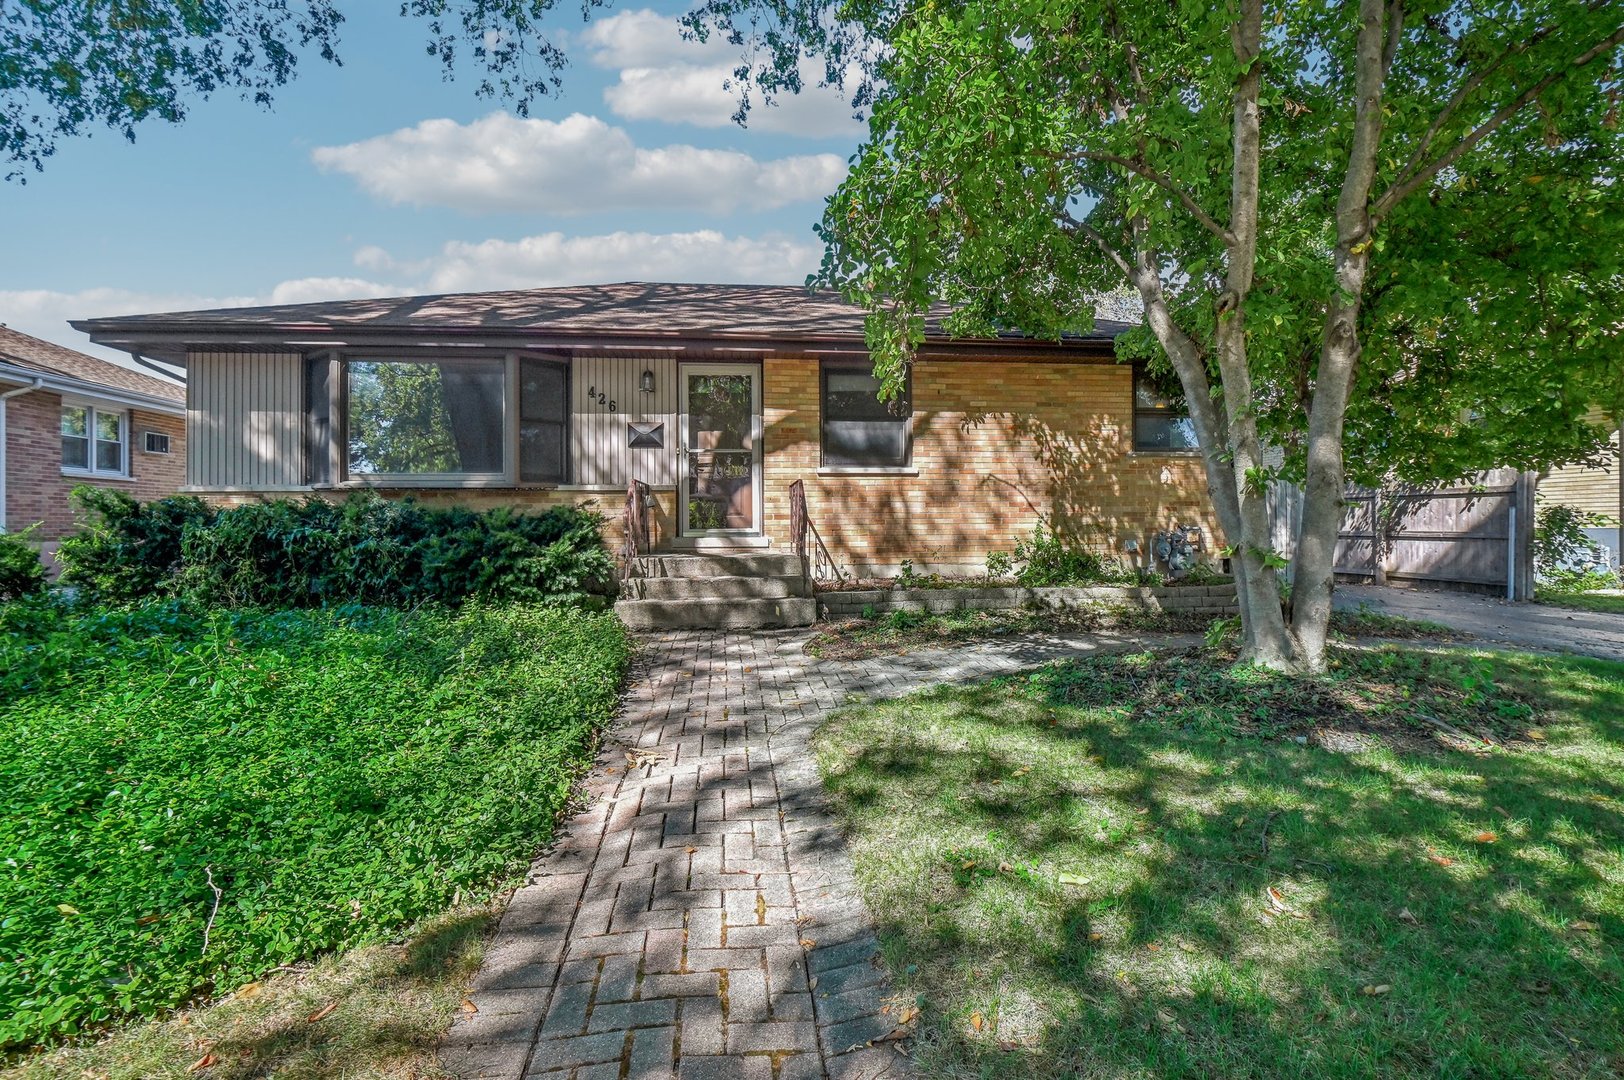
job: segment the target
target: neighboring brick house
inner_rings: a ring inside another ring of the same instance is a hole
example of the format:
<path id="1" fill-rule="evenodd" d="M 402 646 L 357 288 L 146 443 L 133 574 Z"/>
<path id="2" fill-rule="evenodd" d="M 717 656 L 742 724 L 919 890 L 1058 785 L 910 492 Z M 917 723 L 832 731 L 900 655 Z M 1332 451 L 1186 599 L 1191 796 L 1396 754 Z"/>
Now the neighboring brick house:
<path id="1" fill-rule="evenodd" d="M 1047 341 L 1022 338 L 950 339 L 932 318 L 901 403 L 878 401 L 859 310 L 832 294 L 785 287 L 625 283 L 617 285 L 334 302 L 87 320 L 73 324 L 98 342 L 186 367 L 189 490 L 228 500 L 367 489 L 462 505 L 537 507 L 590 500 L 609 513 L 616 539 L 629 482 L 644 481 L 651 491 L 650 540 L 654 551 L 783 551 L 793 545 L 791 484 L 802 480 L 811 517 L 837 566 L 860 575 L 894 571 L 907 560 L 919 571 L 982 573 L 989 551 L 1008 550 L 1040 522 L 1102 552 L 1142 560 L 1153 535 L 1175 523 L 1203 527 L 1209 556 L 1221 546 L 1191 428 L 1114 356 L 1114 337 L 1127 325 L 1102 321 L 1088 334 Z"/>
<path id="2" fill-rule="evenodd" d="M 0 325 L 0 530 L 15 532 L 37 524 L 33 536 L 47 557 L 76 526 L 70 491 L 79 484 L 115 488 L 143 500 L 172 495 L 183 483 L 185 455 L 184 388 L 176 383 L 140 373 Z"/>

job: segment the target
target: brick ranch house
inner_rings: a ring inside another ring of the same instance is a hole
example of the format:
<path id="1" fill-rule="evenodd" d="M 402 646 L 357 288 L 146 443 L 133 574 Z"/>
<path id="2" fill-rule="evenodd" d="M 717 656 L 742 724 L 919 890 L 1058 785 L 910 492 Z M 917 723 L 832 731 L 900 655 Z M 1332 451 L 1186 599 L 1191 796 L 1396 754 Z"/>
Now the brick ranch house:
<path id="1" fill-rule="evenodd" d="M 32 536 L 47 557 L 76 526 L 69 492 L 80 484 L 118 489 L 144 501 L 175 493 L 183 484 L 185 453 L 185 390 L 181 386 L 0 326 L 0 531 L 18 532 L 32 525 L 39 526 Z"/>
<path id="2" fill-rule="evenodd" d="M 610 542 L 620 545 L 629 483 L 646 483 L 646 551 L 777 555 L 791 551 L 796 481 L 813 525 L 837 568 L 861 576 L 894 572 L 906 560 L 921 572 L 981 573 L 988 553 L 1009 548 L 1041 521 L 1082 544 L 1123 557 L 1175 522 L 1204 527 L 1209 554 L 1220 544 L 1190 426 L 1114 357 L 1113 338 L 1127 326 L 1101 321 L 1092 333 L 1059 341 L 949 339 L 933 320 L 901 404 L 879 402 L 864 341 L 862 312 L 832 294 L 791 287 L 625 283 L 613 285 L 347 301 L 93 319 L 73 324 L 99 342 L 187 369 L 187 490 L 228 501 L 366 489 L 433 502 L 535 508 L 590 500 L 609 515 Z"/>

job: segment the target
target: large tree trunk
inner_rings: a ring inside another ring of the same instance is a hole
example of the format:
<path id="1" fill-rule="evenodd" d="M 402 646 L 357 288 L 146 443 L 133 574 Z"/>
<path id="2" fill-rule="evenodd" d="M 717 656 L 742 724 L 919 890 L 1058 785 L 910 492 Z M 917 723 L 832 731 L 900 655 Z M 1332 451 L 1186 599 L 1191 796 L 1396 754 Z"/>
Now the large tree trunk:
<path id="1" fill-rule="evenodd" d="M 1302 529 L 1296 555 L 1291 627 L 1304 667 L 1311 672 L 1324 671 L 1334 583 L 1334 554 L 1342 517 L 1345 481 L 1343 443 L 1345 414 L 1360 353 L 1358 322 L 1372 239 L 1370 197 L 1381 139 L 1382 88 L 1391 57 L 1386 16 L 1382 0 L 1360 0 L 1360 30 L 1356 46 L 1356 103 L 1353 142 L 1336 210 L 1335 289 L 1327 303 L 1321 353 L 1310 410 Z M 1392 9 L 1392 34 L 1396 38 L 1401 9 Z"/>

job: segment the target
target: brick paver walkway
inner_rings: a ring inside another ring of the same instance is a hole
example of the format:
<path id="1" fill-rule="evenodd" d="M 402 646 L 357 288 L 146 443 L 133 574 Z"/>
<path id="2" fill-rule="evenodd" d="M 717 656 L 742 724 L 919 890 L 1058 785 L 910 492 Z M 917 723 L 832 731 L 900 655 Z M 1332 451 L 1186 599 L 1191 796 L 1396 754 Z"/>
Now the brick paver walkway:
<path id="1" fill-rule="evenodd" d="M 564 827 L 560 844 L 535 862 L 526 885 L 513 895 L 470 994 L 478 1011 L 460 1016 L 441 1051 L 442 1064 L 457 1076 L 577 1080 L 723 1080 L 871 1080 L 912 1075 L 908 1062 L 884 1037 L 893 1031 L 874 937 L 838 829 L 827 813 L 808 738 L 826 712 L 852 697 L 885 697 L 940 683 L 974 679 L 1101 647 L 1101 638 L 1026 638 L 961 649 L 856 662 L 818 662 L 802 653 L 806 632 L 673 633 L 647 642 L 615 736 L 590 785 L 591 804 Z"/>

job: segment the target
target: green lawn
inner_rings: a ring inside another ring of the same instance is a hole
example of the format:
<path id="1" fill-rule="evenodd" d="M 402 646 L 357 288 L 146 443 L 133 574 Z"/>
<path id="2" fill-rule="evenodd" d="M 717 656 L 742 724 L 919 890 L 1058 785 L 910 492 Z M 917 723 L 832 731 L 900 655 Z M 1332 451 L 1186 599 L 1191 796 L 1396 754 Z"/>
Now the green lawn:
<path id="1" fill-rule="evenodd" d="M 380 941 L 423 918 L 489 894 L 543 846 L 614 707 L 628 651 L 625 633 L 613 616 L 558 609 L 470 605 L 460 612 L 349 607 L 328 611 L 196 613 L 174 604 L 72 614 L 50 605 L 0 605 L 0 1051 L 231 991 L 280 965 L 303 961 L 326 950 Z"/>
<path id="2" fill-rule="evenodd" d="M 1540 589 L 1535 596 L 1538 603 L 1577 610 L 1616 614 L 1624 614 L 1624 595 L 1574 592 L 1555 592 Z"/>
<path id="3" fill-rule="evenodd" d="M 916 1054 L 927 1077 L 1606 1077 L 1624 1069 L 1624 665 L 1580 659 L 1386 649 L 1341 651 L 1333 678 L 1309 685 L 1192 656 L 1095 658 L 981 685 L 940 690 L 838 714 L 817 736 L 818 760 L 852 841 L 858 876 L 900 991 L 920 1004 Z M 1424 714 L 1468 736 L 1442 735 Z"/>

